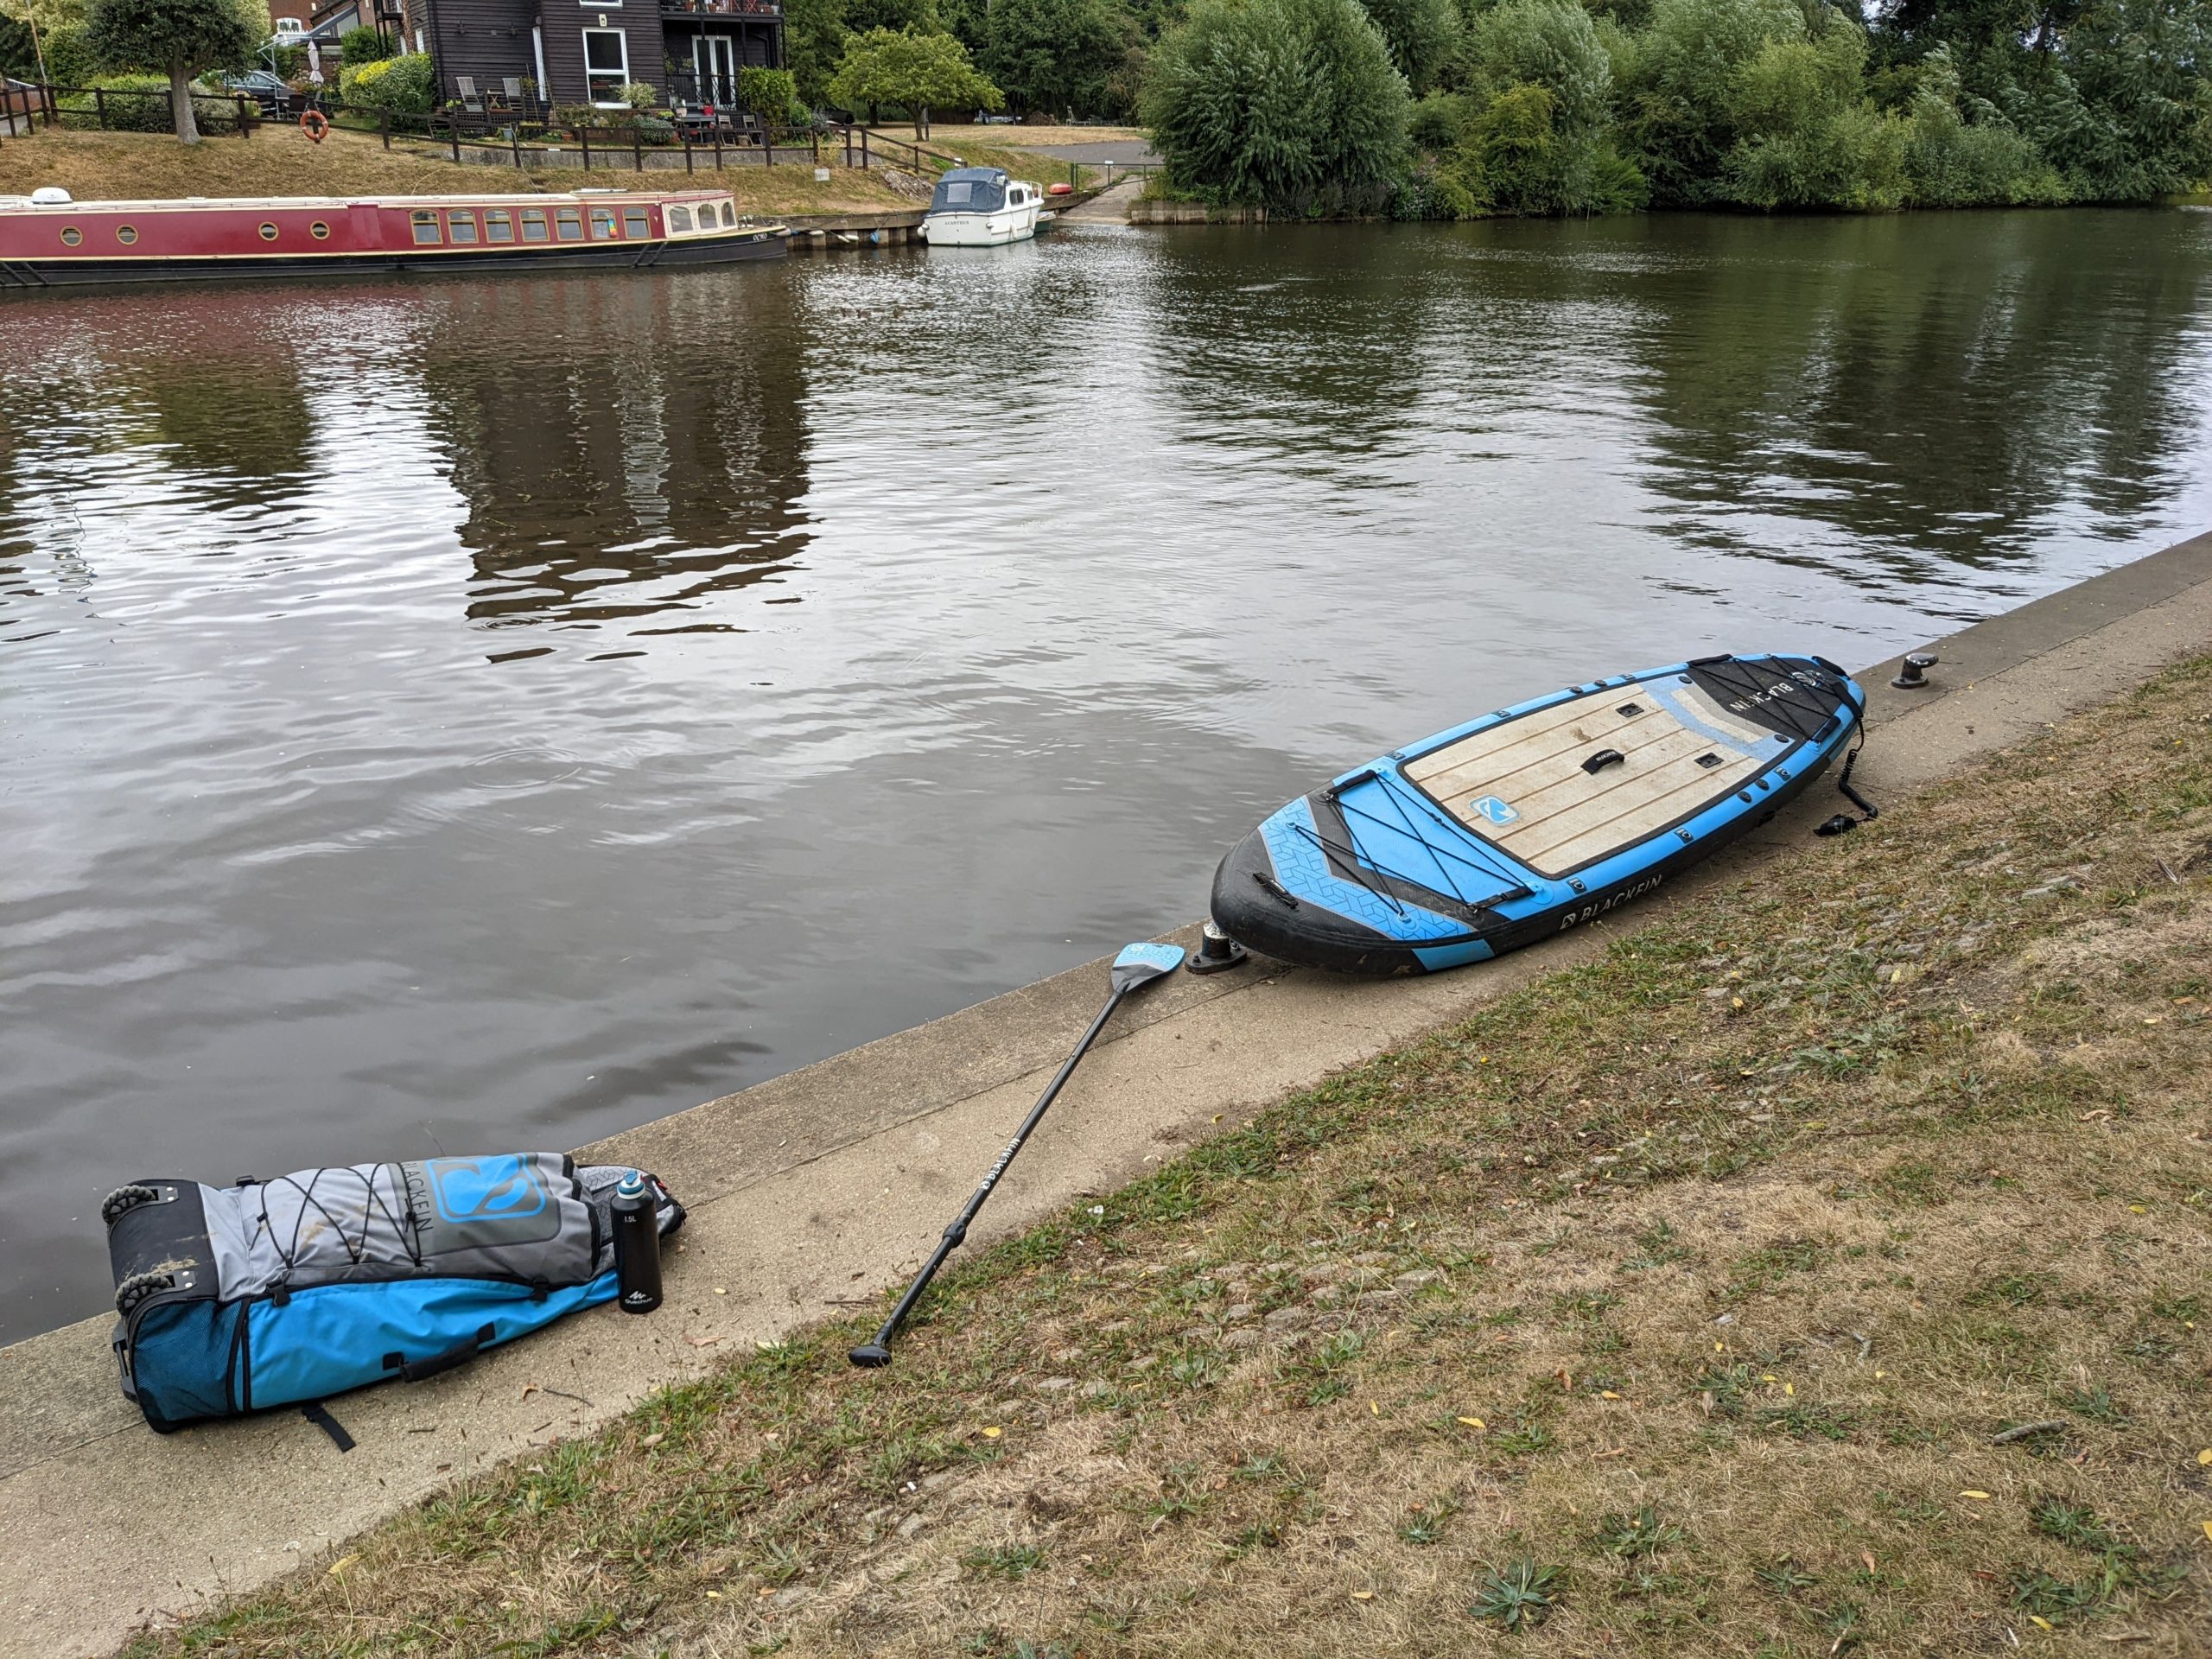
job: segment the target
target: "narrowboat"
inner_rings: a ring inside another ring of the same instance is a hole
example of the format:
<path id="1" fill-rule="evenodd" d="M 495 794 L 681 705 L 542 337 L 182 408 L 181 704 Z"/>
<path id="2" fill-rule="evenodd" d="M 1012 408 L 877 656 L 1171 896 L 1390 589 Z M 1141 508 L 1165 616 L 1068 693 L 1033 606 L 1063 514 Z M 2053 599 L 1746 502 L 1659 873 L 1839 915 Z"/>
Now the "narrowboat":
<path id="1" fill-rule="evenodd" d="M 920 230 L 931 246 L 1002 245 L 1033 237 L 1042 213 L 1043 193 L 1034 182 L 1012 180 L 1003 169 L 987 168 L 954 168 L 941 175 Z"/>
<path id="2" fill-rule="evenodd" d="M 570 194 L 430 197 L 213 199 L 77 202 L 64 190 L 47 187 L 28 197 L 0 196 L 0 289 L 170 280 L 429 271 L 690 266 L 780 257 L 788 252 L 788 231 L 742 218 L 727 192 L 588 190 Z"/>

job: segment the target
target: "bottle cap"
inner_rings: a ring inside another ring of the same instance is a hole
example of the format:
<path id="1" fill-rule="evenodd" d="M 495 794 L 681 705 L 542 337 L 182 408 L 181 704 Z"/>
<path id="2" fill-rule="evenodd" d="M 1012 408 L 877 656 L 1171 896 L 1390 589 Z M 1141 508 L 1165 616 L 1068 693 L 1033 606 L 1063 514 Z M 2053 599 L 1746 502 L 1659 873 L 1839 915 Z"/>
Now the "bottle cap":
<path id="1" fill-rule="evenodd" d="M 635 1169 L 630 1169 L 623 1177 L 618 1187 L 618 1195 L 626 1198 L 635 1198 L 642 1195 L 645 1189 L 645 1183 L 642 1173 Z"/>

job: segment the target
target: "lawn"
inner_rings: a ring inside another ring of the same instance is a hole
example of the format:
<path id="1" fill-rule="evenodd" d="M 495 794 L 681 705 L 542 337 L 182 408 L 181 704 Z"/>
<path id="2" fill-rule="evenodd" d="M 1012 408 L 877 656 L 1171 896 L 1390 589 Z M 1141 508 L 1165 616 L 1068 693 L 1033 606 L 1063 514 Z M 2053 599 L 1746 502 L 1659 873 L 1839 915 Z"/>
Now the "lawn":
<path id="1" fill-rule="evenodd" d="M 678 170 L 519 171 L 510 167 L 466 165 L 409 152 L 404 144 L 386 152 L 375 137 L 334 130 L 319 147 L 291 124 L 270 124 L 250 138 L 212 137 L 189 148 L 164 135 L 46 130 L 0 145 L 0 194 L 26 194 L 40 185 L 60 185 L 79 200 L 174 199 L 191 195 L 331 195 L 474 194 L 571 190 L 583 184 L 671 190 L 718 184 L 731 190 L 741 212 L 757 215 L 823 213 L 867 210 L 911 211 L 918 202 L 887 185 L 876 172 L 833 166 L 830 182 L 816 183 L 810 165 L 734 168 L 687 175 Z"/>
<path id="2" fill-rule="evenodd" d="M 888 1371 L 855 1373 L 842 1357 L 876 1308 L 654 1397 L 612 1427 L 459 1487 L 276 1586 L 133 1652 L 997 1656 L 1766 1656 L 2202 1653 L 2212 1618 L 2212 658 L 1827 842 L 1814 842 L 1450 1028 L 1264 1110 L 1148 1178 L 984 1253 L 934 1293 Z"/>

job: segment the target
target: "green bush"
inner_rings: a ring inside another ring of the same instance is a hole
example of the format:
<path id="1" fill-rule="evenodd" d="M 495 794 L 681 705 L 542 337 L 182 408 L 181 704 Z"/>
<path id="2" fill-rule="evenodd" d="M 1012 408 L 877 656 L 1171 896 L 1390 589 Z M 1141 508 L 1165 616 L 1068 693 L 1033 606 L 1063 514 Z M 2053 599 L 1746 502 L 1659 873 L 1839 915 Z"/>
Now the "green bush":
<path id="1" fill-rule="evenodd" d="M 366 108 L 387 110 L 396 113 L 428 114 L 434 106 L 435 87 L 431 59 L 427 54 L 405 54 L 363 65 L 343 65 L 340 72 L 340 98 L 344 104 Z"/>
<path id="2" fill-rule="evenodd" d="M 788 124 L 792 108 L 798 101 L 795 78 L 790 71 L 749 66 L 738 70 L 736 92 L 739 105 L 766 122 Z"/>
<path id="3" fill-rule="evenodd" d="M 1163 35 L 1148 67 L 1140 108 L 1173 189 L 1205 200 L 1311 213 L 1385 206 L 1406 160 L 1409 99 L 1379 29 L 1354 0 L 1195 0 L 1184 20 Z"/>
<path id="4" fill-rule="evenodd" d="M 1642 206 L 1648 194 L 1641 174 L 1616 150 L 1611 134 L 1611 60 L 1588 13 L 1570 0 L 1507 0 L 1476 19 L 1469 30 L 1460 67 L 1474 114 L 1462 127 L 1452 171 L 1483 213 L 1538 215 L 1613 213 Z"/>
<path id="5" fill-rule="evenodd" d="M 1810 38 L 1770 39 L 1739 72 L 1732 114 L 1738 138 L 1725 160 L 1722 190 L 1726 200 L 1764 209 L 1837 207 L 1878 211 L 1894 209 L 1904 200 L 1907 126 L 1901 118 L 1877 111 L 1863 92 L 1867 42 L 1860 28 L 1833 15 Z"/>
<path id="6" fill-rule="evenodd" d="M 110 130 L 167 134 L 174 131 L 170 84 L 166 75 L 106 73 L 94 78 L 105 96 L 97 99 L 89 92 L 58 99 L 60 111 L 84 118 L 64 124 L 74 127 L 97 127 L 100 111 L 105 110 L 105 128 Z M 200 131 L 236 130 L 238 110 L 236 99 L 196 86 L 192 99 L 195 120 Z M 259 111 L 250 110 L 250 119 Z"/>
<path id="7" fill-rule="evenodd" d="M 1427 150 L 1446 149 L 1456 143 L 1468 118 L 1466 100 L 1456 93 L 1432 92 L 1411 106 L 1408 135 L 1415 148 Z"/>
<path id="8" fill-rule="evenodd" d="M 372 62 L 382 61 L 394 55 L 393 47 L 389 40 L 372 27 L 359 26 L 342 32 L 338 44 L 342 65 L 358 67 Z"/>
<path id="9" fill-rule="evenodd" d="M 1965 92 L 1949 47 L 1941 45 L 1920 66 L 1910 105 L 1905 162 L 1909 198 L 1915 205 L 1945 207 L 2059 202 L 2066 199 L 2065 182 L 2043 160 L 2033 143 L 1987 101 Z"/>
<path id="10" fill-rule="evenodd" d="M 1742 73 L 1770 41 L 1803 38 L 1803 16 L 1793 0 L 1654 0 L 1649 25 L 1636 36 L 1622 91 L 1624 147 L 1649 181 L 1654 201 L 1664 206 L 1699 206 L 1728 199 L 1723 178 L 1728 156 L 1743 135 L 1736 122 Z"/>
<path id="11" fill-rule="evenodd" d="M 1135 44 L 1135 25 L 1125 9 L 1112 0 L 994 0 L 983 20 L 980 65 L 1017 110 L 1089 116 L 1121 112 L 1126 106 L 1128 83 L 1122 72 Z"/>

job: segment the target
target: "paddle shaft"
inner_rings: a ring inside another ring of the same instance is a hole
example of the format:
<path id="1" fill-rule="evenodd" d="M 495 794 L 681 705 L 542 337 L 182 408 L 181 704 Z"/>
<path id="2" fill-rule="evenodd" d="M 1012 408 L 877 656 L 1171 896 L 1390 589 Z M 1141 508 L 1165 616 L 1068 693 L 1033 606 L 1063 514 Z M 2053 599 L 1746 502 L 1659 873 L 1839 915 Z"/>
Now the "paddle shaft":
<path id="1" fill-rule="evenodd" d="M 943 1263 L 963 1243 L 968 1230 L 999 1181 L 1131 987 L 1116 988 L 957 1217 L 944 1229 L 938 1245 L 874 1338 L 873 1347 L 884 1349 L 902 1326 Z"/>

